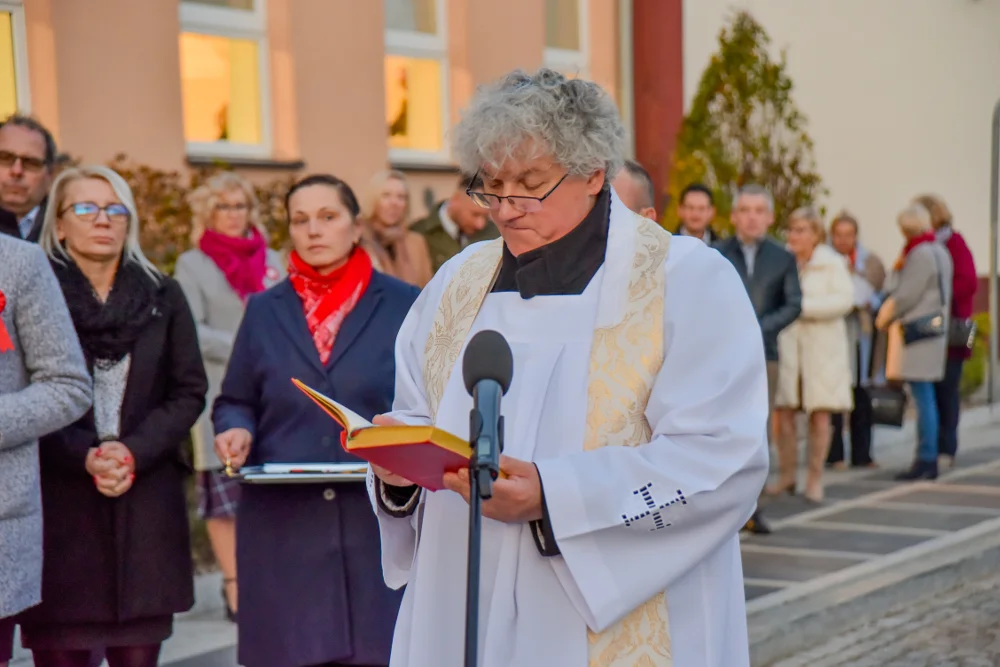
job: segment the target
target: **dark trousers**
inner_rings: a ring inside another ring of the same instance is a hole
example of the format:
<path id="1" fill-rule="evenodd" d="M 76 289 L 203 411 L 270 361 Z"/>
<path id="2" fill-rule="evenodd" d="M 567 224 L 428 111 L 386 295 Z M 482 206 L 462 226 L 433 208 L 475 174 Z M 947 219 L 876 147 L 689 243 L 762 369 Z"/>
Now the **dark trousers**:
<path id="1" fill-rule="evenodd" d="M 849 415 L 849 429 L 851 444 L 851 454 L 850 461 L 853 466 L 865 466 L 872 463 L 871 451 L 872 433 L 872 425 L 871 404 L 866 391 L 863 387 L 855 387 L 853 391 L 854 395 L 854 408 Z M 844 434 L 844 416 L 841 412 L 831 415 L 831 443 L 826 463 L 832 464 L 844 461 L 845 457 Z"/>
<path id="2" fill-rule="evenodd" d="M 944 455 L 955 456 L 957 452 L 958 442 L 957 432 L 960 415 L 960 400 L 959 387 L 964 363 L 964 359 L 957 359 L 948 357 L 944 378 L 934 385 L 935 396 L 940 420 L 938 439 L 938 453 Z"/>

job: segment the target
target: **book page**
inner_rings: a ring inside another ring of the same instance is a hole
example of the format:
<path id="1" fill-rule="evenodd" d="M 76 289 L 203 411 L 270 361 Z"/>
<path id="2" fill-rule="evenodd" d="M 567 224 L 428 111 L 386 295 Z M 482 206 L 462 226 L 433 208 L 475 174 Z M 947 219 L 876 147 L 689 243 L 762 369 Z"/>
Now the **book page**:
<path id="1" fill-rule="evenodd" d="M 331 416 L 347 431 L 349 437 L 358 430 L 374 426 L 373 424 L 348 408 L 306 385 L 293 377 L 292 382 Z"/>

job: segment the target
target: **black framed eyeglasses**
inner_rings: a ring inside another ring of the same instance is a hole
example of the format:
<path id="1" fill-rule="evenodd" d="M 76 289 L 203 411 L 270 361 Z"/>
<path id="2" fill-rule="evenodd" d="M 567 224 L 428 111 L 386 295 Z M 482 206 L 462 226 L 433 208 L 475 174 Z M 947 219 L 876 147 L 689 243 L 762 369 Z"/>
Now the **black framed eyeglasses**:
<path id="1" fill-rule="evenodd" d="M 479 207 L 495 211 L 499 210 L 502 200 L 506 200 L 514 209 L 522 213 L 533 213 L 542 209 L 542 202 L 554 192 L 569 175 L 568 171 L 550 190 L 540 197 L 535 197 L 512 195 L 504 196 L 472 190 L 472 185 L 465 192 Z M 478 180 L 479 172 L 472 178 L 472 184 L 476 184 Z"/>
<path id="2" fill-rule="evenodd" d="M 0 151 L 0 166 L 7 168 L 11 167 L 19 160 L 21 161 L 22 169 L 27 172 L 41 172 L 47 165 L 44 159 L 32 156 L 21 155 L 8 151 Z"/>
<path id="3" fill-rule="evenodd" d="M 129 210 L 124 204 L 118 203 L 113 203 L 103 207 L 99 206 L 93 202 L 79 202 L 66 206 L 59 214 L 63 215 L 68 211 L 72 211 L 77 218 L 85 222 L 93 222 L 97 220 L 101 211 L 104 211 L 109 221 L 113 223 L 119 223 L 128 222 L 131 217 Z"/>

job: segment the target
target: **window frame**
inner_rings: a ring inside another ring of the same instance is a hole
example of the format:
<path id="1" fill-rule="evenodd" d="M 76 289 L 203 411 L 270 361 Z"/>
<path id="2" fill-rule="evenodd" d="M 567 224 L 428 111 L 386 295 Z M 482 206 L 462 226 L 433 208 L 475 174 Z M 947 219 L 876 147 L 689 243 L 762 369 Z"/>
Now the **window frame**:
<path id="1" fill-rule="evenodd" d="M 257 44 L 257 72 L 259 97 L 260 142 L 256 144 L 239 144 L 226 141 L 198 142 L 185 141 L 187 155 L 193 157 L 266 159 L 271 157 L 273 150 L 273 138 L 271 104 L 270 53 L 267 32 L 267 0 L 254 0 L 254 9 L 250 11 L 224 7 L 215 7 L 190 0 L 182 0 L 179 4 L 180 34 L 189 33 L 211 36 L 252 41 Z M 183 105 L 183 81 L 181 93 Z"/>
<path id="2" fill-rule="evenodd" d="M 428 151 L 416 149 L 393 147 L 389 145 L 389 135 L 385 136 L 389 162 L 403 166 L 436 165 L 451 165 L 452 161 L 448 135 L 450 127 L 450 65 L 448 55 L 448 30 L 446 6 L 446 0 L 433 0 L 435 4 L 435 22 L 437 29 L 434 35 L 417 32 L 385 28 L 384 35 L 385 43 L 383 57 L 383 87 L 384 81 L 385 56 L 395 56 L 437 61 L 440 68 L 440 99 L 441 147 L 439 151 Z M 385 116 L 385 99 L 381 113 Z"/>
<path id="3" fill-rule="evenodd" d="M 23 2 L 19 0 L 0 0 L 0 11 L 11 13 L 13 57 L 14 63 L 15 93 L 17 100 L 17 113 L 31 114 L 31 102 L 27 47 L 27 36 Z"/>
<path id="4" fill-rule="evenodd" d="M 578 9 L 579 50 L 573 50 L 550 47 L 546 44 L 544 49 L 543 60 L 546 67 L 562 72 L 573 72 L 578 78 L 589 78 L 589 0 L 576 0 Z"/>

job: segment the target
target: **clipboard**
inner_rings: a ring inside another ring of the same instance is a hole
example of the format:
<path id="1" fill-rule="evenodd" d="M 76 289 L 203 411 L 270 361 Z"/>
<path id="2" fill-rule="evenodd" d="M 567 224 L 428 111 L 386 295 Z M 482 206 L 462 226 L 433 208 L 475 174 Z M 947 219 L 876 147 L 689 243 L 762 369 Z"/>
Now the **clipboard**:
<path id="1" fill-rule="evenodd" d="M 368 471 L 368 463 L 303 463 L 285 464 L 271 463 L 243 468 L 233 472 L 231 476 L 249 484 L 309 484 L 354 482 L 365 481 Z"/>

